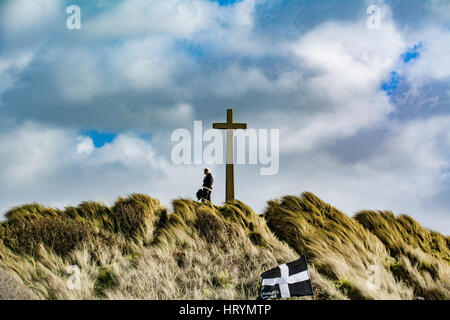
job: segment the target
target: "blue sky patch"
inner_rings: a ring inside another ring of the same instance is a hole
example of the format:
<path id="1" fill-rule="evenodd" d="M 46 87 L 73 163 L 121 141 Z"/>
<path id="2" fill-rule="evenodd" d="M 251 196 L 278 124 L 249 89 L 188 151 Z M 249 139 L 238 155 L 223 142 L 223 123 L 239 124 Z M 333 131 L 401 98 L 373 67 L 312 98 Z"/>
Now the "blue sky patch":
<path id="1" fill-rule="evenodd" d="M 381 87 L 383 91 L 386 91 L 388 96 L 392 96 L 395 92 L 401 80 L 401 78 L 397 71 L 392 71 L 390 74 L 389 80 L 382 83 Z M 401 55 L 402 61 L 406 64 L 410 62 L 419 58 L 420 56 L 420 51 L 423 47 L 421 42 L 408 49 L 405 53 Z"/>
<path id="2" fill-rule="evenodd" d="M 407 63 L 411 61 L 420 57 L 420 53 L 419 51 L 422 47 L 422 43 L 420 43 L 416 45 L 408 51 L 402 55 L 402 59 L 404 63 Z"/>
<path id="3" fill-rule="evenodd" d="M 398 73 L 394 71 L 390 73 L 390 79 L 387 81 L 382 83 L 382 90 L 386 91 L 388 96 L 391 96 L 395 91 L 396 90 L 400 80 L 400 77 Z"/>
<path id="4" fill-rule="evenodd" d="M 112 142 L 117 136 L 116 134 L 110 133 L 102 133 L 95 130 L 86 130 L 79 133 L 85 136 L 89 136 L 93 141 L 95 148 L 99 148 L 103 146 L 108 143 Z"/>
<path id="5" fill-rule="evenodd" d="M 220 6 L 225 6 L 233 4 L 242 0 L 212 0 L 210 1 L 217 2 L 218 2 Z"/>

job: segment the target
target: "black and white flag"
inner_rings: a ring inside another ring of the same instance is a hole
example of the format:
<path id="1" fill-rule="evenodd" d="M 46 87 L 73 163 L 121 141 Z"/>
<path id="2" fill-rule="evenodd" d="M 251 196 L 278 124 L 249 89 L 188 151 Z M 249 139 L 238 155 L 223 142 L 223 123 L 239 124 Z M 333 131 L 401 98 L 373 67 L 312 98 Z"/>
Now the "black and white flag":
<path id="1" fill-rule="evenodd" d="M 295 296 L 304 296 L 313 295 L 313 291 L 309 271 L 307 265 L 306 256 L 302 256 L 300 259 L 286 264 L 283 264 L 273 269 L 266 271 L 261 275 L 262 279 L 261 290 L 260 289 L 259 299 L 289 298 Z"/>

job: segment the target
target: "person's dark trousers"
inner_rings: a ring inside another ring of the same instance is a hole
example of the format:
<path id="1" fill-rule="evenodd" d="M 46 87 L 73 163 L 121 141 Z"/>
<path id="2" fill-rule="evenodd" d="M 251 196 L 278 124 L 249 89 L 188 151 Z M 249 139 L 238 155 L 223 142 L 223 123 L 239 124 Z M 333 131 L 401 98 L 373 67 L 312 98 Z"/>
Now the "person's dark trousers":
<path id="1" fill-rule="evenodd" d="M 208 189 L 203 189 L 204 191 L 204 198 L 209 201 L 211 201 L 211 191 L 207 190 Z"/>

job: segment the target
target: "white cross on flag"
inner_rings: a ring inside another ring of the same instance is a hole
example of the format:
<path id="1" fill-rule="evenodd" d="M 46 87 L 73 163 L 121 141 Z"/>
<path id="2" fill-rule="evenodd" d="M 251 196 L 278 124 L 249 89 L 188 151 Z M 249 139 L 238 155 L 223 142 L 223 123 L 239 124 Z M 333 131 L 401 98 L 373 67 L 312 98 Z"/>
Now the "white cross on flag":
<path id="1" fill-rule="evenodd" d="M 286 264 L 283 264 L 275 268 L 265 272 L 261 275 L 262 281 L 259 299 L 289 298 L 295 296 L 304 296 L 313 295 L 313 291 L 311 283 L 309 271 L 307 267 L 306 256 L 302 256 L 300 259 Z"/>

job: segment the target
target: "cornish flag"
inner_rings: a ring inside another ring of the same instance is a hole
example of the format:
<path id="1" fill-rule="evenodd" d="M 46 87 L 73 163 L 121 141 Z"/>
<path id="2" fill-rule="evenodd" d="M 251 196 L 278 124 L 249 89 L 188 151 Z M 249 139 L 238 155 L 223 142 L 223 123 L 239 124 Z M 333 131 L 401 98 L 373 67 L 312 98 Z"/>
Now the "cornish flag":
<path id="1" fill-rule="evenodd" d="M 304 296 L 313 295 L 313 291 L 311 283 L 309 271 L 307 265 L 306 256 L 302 256 L 300 259 L 286 264 L 283 264 L 273 269 L 267 271 L 262 274 L 262 282 L 259 299 L 287 298 L 295 296 Z"/>

